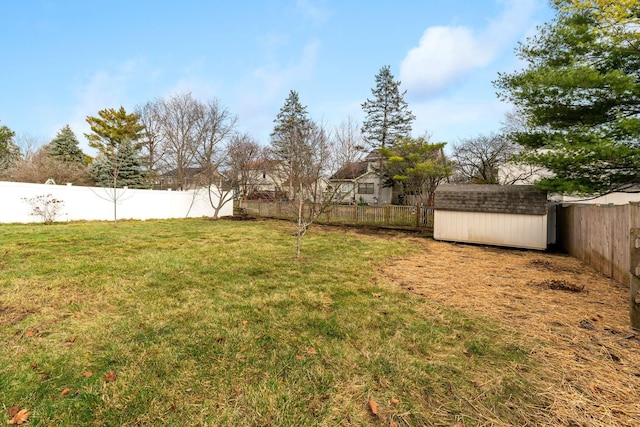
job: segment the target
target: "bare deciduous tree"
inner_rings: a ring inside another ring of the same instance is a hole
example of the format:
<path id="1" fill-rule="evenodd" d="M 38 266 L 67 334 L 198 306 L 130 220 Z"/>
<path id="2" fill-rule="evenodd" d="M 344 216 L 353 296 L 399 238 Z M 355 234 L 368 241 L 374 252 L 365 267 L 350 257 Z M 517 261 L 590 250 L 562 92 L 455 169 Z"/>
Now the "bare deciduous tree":
<path id="1" fill-rule="evenodd" d="M 365 149 L 365 145 L 361 130 L 361 126 L 352 116 L 348 116 L 334 129 L 334 145 L 333 154 L 335 163 L 339 165 L 344 165 L 348 163 L 358 161 L 362 159 Z"/>
<path id="2" fill-rule="evenodd" d="M 182 190 L 186 188 L 186 181 L 188 169 L 195 166 L 195 148 L 199 135 L 199 125 L 205 113 L 203 105 L 192 97 L 191 93 L 173 94 L 167 100 L 162 99 L 155 101 L 157 113 L 156 119 L 161 137 L 162 154 L 161 161 L 164 171 L 172 174 L 177 188 Z"/>
<path id="3" fill-rule="evenodd" d="M 136 112 L 140 117 L 139 121 L 145 127 L 138 142 L 141 149 L 141 162 L 147 173 L 148 179 L 151 185 L 155 187 L 158 183 L 158 179 L 164 155 L 162 147 L 162 130 L 160 116 L 161 112 L 160 103 L 150 101 L 143 105 L 137 107 Z"/>
<path id="4" fill-rule="evenodd" d="M 49 146 L 45 145 L 33 152 L 30 147 L 25 151 L 25 155 L 19 160 L 15 162 L 7 172 L 8 179 L 18 182 L 41 183 L 45 183 L 48 179 L 52 179 L 57 183 L 72 183 L 76 185 L 92 185 L 93 181 L 90 176 L 85 165 L 74 163 L 60 161 L 54 158 L 49 155 Z"/>
<path id="5" fill-rule="evenodd" d="M 234 135 L 228 147 L 227 160 L 224 162 L 223 175 L 233 182 L 237 199 L 246 199 L 256 191 L 256 187 L 260 177 L 256 174 L 261 173 L 257 167 L 266 161 L 265 151 L 248 133 L 240 134 Z"/>
<path id="6" fill-rule="evenodd" d="M 220 209 L 234 199 L 234 184 L 222 173 L 229 158 L 232 141 L 236 131 L 237 117 L 229 112 L 225 107 L 221 106 L 216 99 L 206 104 L 200 104 L 203 113 L 197 123 L 197 134 L 194 147 L 194 160 L 199 169 L 199 180 L 202 186 L 207 189 L 209 201 L 214 211 L 213 218 L 218 218 Z"/>
<path id="7" fill-rule="evenodd" d="M 455 177 L 457 181 L 479 184 L 500 184 L 499 168 L 504 165 L 519 151 L 519 147 L 501 135 L 497 134 L 488 134 L 464 139 L 453 145 L 453 153 L 452 158 L 455 163 Z"/>

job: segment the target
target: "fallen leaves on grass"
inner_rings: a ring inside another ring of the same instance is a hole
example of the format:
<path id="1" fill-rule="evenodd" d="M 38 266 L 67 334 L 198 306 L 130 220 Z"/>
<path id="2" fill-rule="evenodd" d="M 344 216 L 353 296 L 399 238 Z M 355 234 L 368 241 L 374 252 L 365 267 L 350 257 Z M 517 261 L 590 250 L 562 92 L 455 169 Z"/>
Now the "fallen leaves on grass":
<path id="1" fill-rule="evenodd" d="M 392 397 L 390 401 L 391 404 L 393 405 L 397 405 L 399 402 L 399 400 L 394 397 Z"/>
<path id="2" fill-rule="evenodd" d="M 27 421 L 30 415 L 30 414 L 26 408 L 21 409 L 17 407 L 12 407 L 9 411 L 9 415 L 11 418 L 7 424 L 14 425 L 21 425 Z"/>
<path id="3" fill-rule="evenodd" d="M 84 376 L 82 377 L 88 378 L 92 376 L 94 374 L 90 371 L 85 371 L 82 375 Z"/>
<path id="4" fill-rule="evenodd" d="M 374 416 L 377 416 L 378 414 L 378 406 L 376 402 L 373 400 L 371 400 L 367 403 L 369 404 L 369 408 L 371 412 Z"/>
<path id="5" fill-rule="evenodd" d="M 109 372 L 105 374 L 103 378 L 105 382 L 112 382 L 116 380 L 117 376 L 118 375 L 114 372 Z"/>
<path id="6" fill-rule="evenodd" d="M 71 390 L 72 389 L 67 387 L 63 389 L 60 394 L 61 397 L 68 395 L 71 391 Z"/>
<path id="7" fill-rule="evenodd" d="M 26 337 L 33 337 L 35 335 L 35 331 L 31 330 L 29 330 L 24 333 L 25 338 Z"/>

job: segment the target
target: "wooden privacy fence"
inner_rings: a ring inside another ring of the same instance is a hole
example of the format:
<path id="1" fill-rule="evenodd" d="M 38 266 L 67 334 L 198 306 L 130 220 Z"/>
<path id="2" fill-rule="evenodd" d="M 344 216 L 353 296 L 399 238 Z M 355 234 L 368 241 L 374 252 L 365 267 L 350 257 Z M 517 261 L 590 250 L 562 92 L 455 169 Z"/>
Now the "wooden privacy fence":
<path id="1" fill-rule="evenodd" d="M 557 241 L 569 254 L 592 266 L 598 271 L 624 284 L 629 284 L 631 263 L 630 247 L 631 249 L 630 235 L 631 229 L 640 228 L 640 203 L 632 203 L 625 205 L 571 205 L 557 208 Z"/>
<path id="2" fill-rule="evenodd" d="M 433 228 L 433 209 L 422 206 L 397 206 L 393 205 L 379 206 L 335 205 L 329 205 L 319 217 L 316 222 L 328 224 L 357 225 L 378 226 L 394 228 Z M 262 217 L 285 219 L 293 219 L 297 217 L 298 207 L 295 202 L 240 201 L 239 205 L 247 214 Z M 306 213 L 309 209 L 309 204 L 304 204 L 303 208 Z"/>

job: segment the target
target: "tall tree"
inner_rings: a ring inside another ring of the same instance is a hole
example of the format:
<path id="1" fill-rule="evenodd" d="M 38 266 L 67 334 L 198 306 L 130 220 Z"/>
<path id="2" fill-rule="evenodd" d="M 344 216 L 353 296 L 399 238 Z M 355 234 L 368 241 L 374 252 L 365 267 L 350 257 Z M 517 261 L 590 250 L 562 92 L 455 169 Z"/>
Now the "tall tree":
<path id="1" fill-rule="evenodd" d="M 20 158 L 20 151 L 17 145 L 15 144 L 13 139 L 16 133 L 5 125 L 1 125 L 0 128 L 0 172 L 2 172 L 9 168 L 9 166 Z"/>
<path id="2" fill-rule="evenodd" d="M 235 183 L 221 172 L 224 167 L 229 161 L 231 146 L 236 131 L 237 117 L 216 100 L 212 100 L 202 106 L 203 113 L 197 124 L 197 137 L 194 148 L 194 159 L 200 170 L 199 176 L 202 186 L 207 189 L 209 201 L 214 211 L 213 218 L 218 218 L 219 212 L 225 205 L 233 200 Z"/>
<path id="3" fill-rule="evenodd" d="M 228 154 L 223 169 L 223 174 L 232 182 L 238 199 L 246 199 L 250 194 L 254 192 L 260 177 L 257 175 L 261 172 L 256 170 L 256 166 L 266 161 L 265 151 L 248 133 L 234 135 L 228 147 Z"/>
<path id="4" fill-rule="evenodd" d="M 409 137 L 411 130 L 411 125 L 415 118 L 404 98 L 406 91 L 400 92 L 400 81 L 395 81 L 389 66 L 383 66 L 375 77 L 376 87 L 372 89 L 373 99 L 368 99 L 361 105 L 366 116 L 361 129 L 367 143 L 374 149 L 383 149 L 393 145 L 398 138 Z M 382 186 L 378 186 L 377 200 L 382 200 Z M 383 171 L 382 157 L 378 166 L 379 174 Z"/>
<path id="5" fill-rule="evenodd" d="M 531 164 L 547 168 L 555 175 L 538 182 L 541 188 L 560 193 L 599 194 L 614 191 L 630 184 L 637 184 L 640 173 L 640 55 L 640 46 L 637 29 L 640 24 L 640 4 L 635 0 L 622 0 L 618 2 L 595 0 L 554 0 L 557 17 L 540 30 L 539 34 L 518 48 L 517 55 L 528 64 L 523 71 L 501 74 L 495 83 L 502 99 L 513 102 L 531 127 L 527 132 L 513 132 L 510 137 L 529 150 L 522 154 L 521 159 Z"/>
<path id="6" fill-rule="evenodd" d="M 176 187 L 181 190 L 186 189 L 189 169 L 196 167 L 196 146 L 199 141 L 202 125 L 206 112 L 206 106 L 201 102 L 193 97 L 190 92 L 171 95 L 168 99 L 156 100 L 157 116 L 161 141 L 162 156 L 161 161 L 164 170 L 172 175 L 176 182 Z"/>
<path id="7" fill-rule="evenodd" d="M 140 123 L 138 114 L 134 113 L 127 113 L 122 105 L 118 110 L 112 108 L 100 110 L 97 117 L 91 116 L 87 116 L 86 120 L 91 129 L 91 133 L 86 133 L 85 136 L 88 140 L 91 147 L 98 149 L 100 153 L 107 155 L 117 152 L 119 145 L 125 141 L 129 141 L 135 144 L 143 135 L 144 126 Z"/>
<path id="8" fill-rule="evenodd" d="M 366 141 L 374 148 L 384 148 L 393 144 L 397 138 L 410 136 L 411 125 L 415 118 L 404 98 L 406 91 L 400 92 L 400 81 L 395 81 L 389 66 L 384 66 L 375 77 L 376 87 L 372 89 L 373 99 L 368 99 L 361 105 L 366 115 L 362 128 Z"/>
<path id="9" fill-rule="evenodd" d="M 518 151 L 518 147 L 502 135 L 496 134 L 491 134 L 487 135 L 481 135 L 464 139 L 453 145 L 453 151 L 452 158 L 454 162 L 454 169 L 458 179 L 463 182 L 478 184 L 500 184 L 499 168 L 507 163 Z"/>
<path id="10" fill-rule="evenodd" d="M 426 202 L 428 206 L 433 206 L 435 191 L 438 185 L 448 178 L 452 172 L 452 163 L 445 158 L 444 147 L 447 143 L 431 143 L 422 138 L 402 138 L 396 141 L 392 148 L 380 148 L 379 152 L 386 158 L 385 169 L 386 173 L 396 182 L 401 184 L 405 194 L 414 195 L 421 204 Z"/>
<path id="11" fill-rule="evenodd" d="M 135 111 L 140 118 L 139 121 L 144 127 L 139 143 L 141 147 L 141 162 L 143 167 L 147 174 L 147 178 L 152 185 L 157 185 L 159 182 L 159 177 L 164 154 L 162 147 L 163 138 L 162 137 L 162 122 L 160 119 L 160 103 L 156 101 L 150 101 L 142 105 L 137 107 Z"/>
<path id="12" fill-rule="evenodd" d="M 86 157 L 79 146 L 79 142 L 76 137 L 75 133 L 71 129 L 68 124 L 63 127 L 51 141 L 49 144 L 49 150 L 48 154 L 52 157 L 60 161 L 65 162 L 81 164 L 85 162 Z"/>
<path id="13" fill-rule="evenodd" d="M 352 116 L 348 116 L 341 121 L 339 125 L 335 127 L 334 132 L 335 148 L 332 150 L 335 158 L 335 164 L 341 166 L 351 162 L 359 161 L 363 157 L 364 149 L 364 142 L 362 136 L 361 129 L 357 121 Z"/>
<path id="14" fill-rule="evenodd" d="M 274 129 L 271 135 L 271 149 L 275 157 L 281 162 L 281 166 L 285 169 L 286 183 L 288 190 L 288 196 L 290 200 L 296 200 L 301 182 L 305 178 L 304 166 L 310 154 L 311 148 L 309 144 L 312 131 L 312 123 L 308 116 L 306 108 L 300 102 L 298 92 L 291 90 L 282 107 L 274 120 Z"/>
<path id="15" fill-rule="evenodd" d="M 104 177 L 108 177 L 110 190 L 106 198 L 113 202 L 114 220 L 114 225 L 117 225 L 117 205 L 124 192 L 117 188 L 127 186 L 138 187 L 144 176 L 144 171 L 136 161 L 139 148 L 134 144 L 141 138 L 144 126 L 139 123 L 139 116 L 134 113 L 129 113 L 121 106 L 118 110 L 112 109 L 103 109 L 98 112 L 98 117 L 88 116 L 86 120 L 92 132 L 85 135 L 90 145 L 99 151 L 99 157 L 91 168 L 92 173 L 98 178 L 98 183 L 107 186 Z"/>

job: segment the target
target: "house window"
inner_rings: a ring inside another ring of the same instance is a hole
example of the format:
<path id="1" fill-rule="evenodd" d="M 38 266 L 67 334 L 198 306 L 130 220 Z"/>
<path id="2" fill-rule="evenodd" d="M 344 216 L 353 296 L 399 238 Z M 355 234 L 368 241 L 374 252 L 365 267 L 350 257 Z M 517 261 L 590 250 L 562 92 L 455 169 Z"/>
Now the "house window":
<path id="1" fill-rule="evenodd" d="M 374 183 L 359 183 L 358 186 L 358 194 L 374 194 Z"/>

